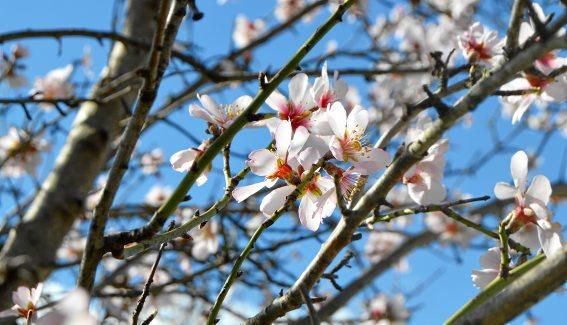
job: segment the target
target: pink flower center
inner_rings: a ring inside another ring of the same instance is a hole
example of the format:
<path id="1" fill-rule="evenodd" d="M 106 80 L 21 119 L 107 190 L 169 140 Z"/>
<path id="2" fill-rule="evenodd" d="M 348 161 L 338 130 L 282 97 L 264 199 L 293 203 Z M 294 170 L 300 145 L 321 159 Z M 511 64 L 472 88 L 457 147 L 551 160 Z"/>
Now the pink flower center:
<path id="1" fill-rule="evenodd" d="M 536 223 L 536 214 L 531 208 L 522 206 L 520 205 L 515 208 L 514 212 L 514 216 L 513 223 L 517 223 L 519 226 L 523 226 L 529 223 Z"/>
<path id="2" fill-rule="evenodd" d="M 424 182 L 423 178 L 418 170 L 416 170 L 412 176 L 408 177 L 404 176 L 403 179 L 403 183 L 406 184 L 419 184 Z"/>
<path id="3" fill-rule="evenodd" d="M 483 42 L 479 43 L 477 43 L 475 39 L 470 39 L 465 45 L 467 52 L 473 52 L 471 56 L 471 60 L 475 61 L 478 60 L 488 60 L 492 57 L 489 50 L 484 44 Z"/>
<path id="4" fill-rule="evenodd" d="M 303 126 L 307 128 L 309 125 L 309 118 L 311 114 L 310 110 L 305 110 L 303 107 L 294 105 L 294 104 L 290 102 L 279 112 L 279 118 L 283 120 L 288 120 L 291 122 L 293 131 L 299 127 L 299 126 Z"/>
<path id="5" fill-rule="evenodd" d="M 539 76 L 531 74 L 526 74 L 525 77 L 525 79 L 529 82 L 532 87 L 538 88 L 542 88 L 549 84 L 551 80 L 548 78 L 539 77 Z"/>
<path id="6" fill-rule="evenodd" d="M 332 104 L 335 100 L 333 92 L 327 91 L 322 94 L 318 101 L 318 105 L 321 109 L 325 111 L 327 109 L 328 105 Z"/>

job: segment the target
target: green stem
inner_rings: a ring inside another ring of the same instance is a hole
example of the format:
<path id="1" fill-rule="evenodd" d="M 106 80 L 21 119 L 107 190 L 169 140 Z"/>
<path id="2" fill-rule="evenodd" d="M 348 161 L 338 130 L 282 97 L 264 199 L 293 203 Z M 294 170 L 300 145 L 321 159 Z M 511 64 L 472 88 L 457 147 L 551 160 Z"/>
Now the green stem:
<path id="1" fill-rule="evenodd" d="M 213 204 L 208 210 L 201 214 L 197 213 L 186 223 L 176 228 L 153 237 L 147 240 L 145 240 L 135 245 L 125 248 L 123 254 L 123 258 L 128 258 L 144 251 L 152 246 L 167 242 L 184 235 L 192 229 L 209 220 L 221 210 L 230 202 L 232 191 L 237 185 L 250 171 L 249 167 L 245 167 L 238 174 L 231 178 L 224 195 L 221 199 Z"/>
<path id="2" fill-rule="evenodd" d="M 510 260 L 509 249 L 509 243 L 508 234 L 506 229 L 507 221 L 505 220 L 499 224 L 499 235 L 500 245 L 501 259 L 499 277 L 504 279 L 508 277 L 509 271 Z"/>
<path id="3" fill-rule="evenodd" d="M 354 4 L 357 0 L 348 0 L 343 4 L 338 6 L 337 10 L 327 19 L 298 50 L 287 63 L 270 81 L 265 83 L 261 82 L 261 89 L 250 104 L 219 137 L 214 140 L 209 147 L 193 164 L 190 169 L 188 174 L 185 176 L 169 198 L 156 212 L 149 222 L 141 231 L 142 237 L 151 237 L 161 228 L 167 219 L 175 210 L 179 204 L 184 198 L 202 172 L 208 167 L 216 156 L 225 146 L 231 142 L 235 135 L 251 121 L 254 119 L 254 115 L 269 96 L 286 78 L 296 70 L 301 61 L 320 40 L 338 23 L 342 20 L 342 16 L 346 10 Z M 112 242 L 113 237 L 109 236 L 109 242 Z M 116 234 L 118 238 L 121 234 Z"/>
<path id="4" fill-rule="evenodd" d="M 464 305 L 445 322 L 446 325 L 456 324 L 458 319 L 469 313 L 489 299 L 500 292 L 507 286 L 542 262 L 546 258 L 544 254 L 541 254 L 528 261 L 514 268 L 506 279 L 498 277 L 485 287 L 479 294 Z"/>
<path id="5" fill-rule="evenodd" d="M 210 312 L 207 324 L 212 325 L 216 324 L 216 318 L 219 312 L 223 302 L 230 288 L 237 278 L 240 270 L 241 266 L 251 252 L 254 247 L 256 242 L 265 230 L 278 220 L 296 200 L 303 191 L 305 187 L 311 180 L 317 170 L 321 167 L 325 160 L 324 156 L 316 164 L 312 166 L 307 175 L 303 178 L 301 182 L 292 193 L 288 196 L 284 206 L 276 211 L 268 220 L 264 221 L 260 227 L 256 230 L 243 250 L 238 257 L 215 302 Z"/>

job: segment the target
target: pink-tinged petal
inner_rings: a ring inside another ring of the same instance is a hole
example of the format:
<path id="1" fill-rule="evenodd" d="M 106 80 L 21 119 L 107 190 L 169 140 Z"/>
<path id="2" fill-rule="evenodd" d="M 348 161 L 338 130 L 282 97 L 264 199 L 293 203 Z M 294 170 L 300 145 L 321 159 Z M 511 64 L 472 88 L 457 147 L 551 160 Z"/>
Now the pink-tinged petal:
<path id="1" fill-rule="evenodd" d="M 539 226 L 529 223 L 516 232 L 510 236 L 510 238 L 522 245 L 530 249 L 531 252 L 534 253 L 540 249 L 541 245 L 539 241 L 538 232 L 537 227 Z"/>
<path id="2" fill-rule="evenodd" d="M 552 193 L 552 188 L 548 178 L 542 175 L 536 175 L 533 179 L 526 193 L 526 201 L 529 202 L 534 201 L 543 205 L 546 206 Z"/>
<path id="3" fill-rule="evenodd" d="M 364 175 L 368 175 L 374 173 L 383 168 L 389 163 L 389 154 L 385 151 L 381 149 L 377 148 L 371 148 L 368 152 L 364 153 L 362 159 L 357 162 L 353 164 L 354 168 L 353 172 L 357 172 Z"/>
<path id="4" fill-rule="evenodd" d="M 343 106 L 340 102 L 335 102 L 327 112 L 327 119 L 330 127 L 333 132 L 337 137 L 342 139 L 344 137 L 346 130 L 347 116 L 346 111 Z"/>
<path id="5" fill-rule="evenodd" d="M 198 151 L 190 148 L 190 149 L 179 151 L 173 154 L 170 159 L 170 162 L 174 170 L 181 172 L 186 172 L 190 169 L 198 154 Z"/>
<path id="6" fill-rule="evenodd" d="M 261 182 L 245 186 L 241 186 L 234 189 L 232 193 L 233 198 L 239 203 L 245 200 L 265 187 L 266 187 L 266 181 L 262 181 L 264 182 Z"/>
<path id="7" fill-rule="evenodd" d="M 316 217 L 322 220 L 323 219 L 331 216 L 335 209 L 337 205 L 337 201 L 336 192 L 334 187 L 328 189 L 316 201 L 317 210 L 315 212 Z"/>
<path id="8" fill-rule="evenodd" d="M 30 300 L 31 297 L 29 288 L 22 286 L 21 286 L 17 288 L 17 290 L 12 293 L 12 300 L 14 304 L 19 306 L 25 309 L 27 305 Z"/>
<path id="9" fill-rule="evenodd" d="M 30 298 L 34 305 L 36 305 L 39 301 L 41 294 L 43 290 L 43 283 L 39 282 L 36 287 L 31 289 L 31 296 Z"/>
<path id="10" fill-rule="evenodd" d="M 329 84 L 326 84 L 324 79 L 321 77 L 315 79 L 314 83 L 311 89 L 311 94 L 313 98 L 313 100 L 317 103 L 319 103 L 319 100 L 323 95 L 326 91 L 326 86 Z M 325 107 L 319 107 L 325 109 L 327 108 Z"/>
<path id="11" fill-rule="evenodd" d="M 267 149 L 259 149 L 250 153 L 247 163 L 253 173 L 259 176 L 268 176 L 274 173 L 277 169 L 277 158 L 275 154 L 271 151 Z"/>
<path id="12" fill-rule="evenodd" d="M 519 151 L 513 155 L 511 159 L 511 163 L 510 167 L 512 178 L 513 176 L 515 187 L 521 191 L 519 192 L 524 192 L 527 184 L 528 164 L 528 158 L 527 154 L 523 151 Z"/>
<path id="13" fill-rule="evenodd" d="M 513 198 L 516 194 L 516 188 L 507 183 L 503 182 L 500 182 L 495 185 L 494 189 L 494 193 L 496 197 L 500 200 L 505 200 Z"/>
<path id="14" fill-rule="evenodd" d="M 567 89 L 567 78 L 563 77 L 564 78 L 559 78 L 549 84 L 545 86 L 544 91 L 541 96 L 543 100 L 553 102 L 561 102 L 567 100 L 567 91 L 564 90 Z"/>
<path id="15" fill-rule="evenodd" d="M 65 66 L 65 67 L 52 70 L 48 73 L 46 77 L 55 79 L 56 80 L 63 82 L 67 80 L 70 76 L 73 71 L 73 65 L 69 64 Z"/>
<path id="16" fill-rule="evenodd" d="M 302 102 L 305 96 L 308 89 L 309 83 L 307 75 L 303 73 L 299 73 L 293 77 L 290 81 L 288 86 L 289 90 L 289 98 L 292 103 L 298 104 Z"/>
<path id="17" fill-rule="evenodd" d="M 549 212 L 546 206 L 538 202 L 533 202 L 533 201 L 527 205 L 535 212 L 537 218 L 540 219 L 546 218 L 549 216 Z"/>
<path id="18" fill-rule="evenodd" d="M 191 104 L 189 107 L 189 113 L 191 116 L 199 118 L 211 123 L 216 124 L 218 123 L 211 114 L 200 106 L 195 104 Z"/>
<path id="19" fill-rule="evenodd" d="M 309 147 L 302 151 L 298 156 L 298 160 L 301 165 L 305 170 L 309 170 L 312 166 L 314 164 L 323 156 L 320 151 L 313 147 Z"/>
<path id="20" fill-rule="evenodd" d="M 552 223 L 546 220 L 538 220 L 538 238 L 540 242 L 542 248 L 546 256 L 549 257 L 558 252 L 562 250 L 563 246 L 563 241 L 561 235 L 561 225 L 557 223 Z"/>
<path id="21" fill-rule="evenodd" d="M 266 102 L 270 108 L 280 113 L 284 113 L 287 108 L 287 101 L 286 97 L 282 95 L 279 91 L 275 90 L 275 91 L 271 93 L 269 97 L 266 100 Z"/>
<path id="22" fill-rule="evenodd" d="M 256 122 L 259 123 L 258 126 L 266 126 L 268 129 L 272 138 L 275 138 L 275 133 L 278 126 L 281 121 L 278 117 L 274 117 L 266 120 Z"/>
<path id="23" fill-rule="evenodd" d="M 276 130 L 275 137 L 275 142 L 277 154 L 279 158 L 285 158 L 289 148 L 291 144 L 292 134 L 292 127 L 291 122 L 286 120 L 287 121 L 281 121 Z"/>
<path id="24" fill-rule="evenodd" d="M 527 94 L 529 95 L 523 95 L 520 101 L 516 104 L 516 108 L 512 117 L 512 123 L 513 125 L 519 122 L 529 107 L 535 99 L 535 95 L 531 94 Z"/>
<path id="25" fill-rule="evenodd" d="M 362 135 L 365 131 L 368 124 L 369 117 L 368 116 L 368 111 L 364 110 L 361 106 L 357 105 L 353 109 L 350 113 L 347 119 L 347 125 L 346 123 L 347 131 L 351 134 L 355 132 Z"/>
<path id="26" fill-rule="evenodd" d="M 423 185 L 408 183 L 408 193 L 413 200 L 417 203 L 421 205 L 438 204 L 444 200 L 446 196 L 446 190 L 442 183 L 435 181 L 431 183 L 431 187 L 427 188 Z"/>
<path id="27" fill-rule="evenodd" d="M 295 190 L 295 186 L 287 185 L 280 188 L 275 189 L 265 196 L 262 201 L 260 207 L 260 211 L 265 215 L 269 217 L 270 216 L 279 209 L 283 207 L 286 201 L 288 196 Z"/>
<path id="28" fill-rule="evenodd" d="M 489 269 L 487 270 L 474 270 L 472 271 L 472 275 L 471 277 L 474 284 L 477 288 L 482 289 L 484 288 L 498 276 L 499 272 L 500 271 L 496 270 Z"/>
<path id="29" fill-rule="evenodd" d="M 317 231 L 322 221 L 322 219 L 314 214 L 317 209 L 316 204 L 307 194 L 301 199 L 299 207 L 298 213 L 301 224 L 305 226 L 309 230 L 313 231 Z"/>
<path id="30" fill-rule="evenodd" d="M 303 147 L 309 137 L 309 132 L 305 127 L 301 126 L 299 126 L 295 131 L 290 145 L 288 158 L 297 156 Z"/>
<path id="31" fill-rule="evenodd" d="M 246 109 L 250 104 L 253 100 L 253 99 L 251 96 L 245 95 L 237 98 L 233 103 L 233 105 L 235 105 L 241 109 Z"/>
<path id="32" fill-rule="evenodd" d="M 343 150 L 343 149 L 340 142 L 337 138 L 333 138 L 330 143 L 329 146 L 329 148 L 331 152 L 335 158 L 341 161 L 344 161 Z"/>
<path id="33" fill-rule="evenodd" d="M 203 106 L 203 107 L 210 115 L 216 119 L 218 119 L 222 118 L 222 114 L 221 116 L 219 105 L 209 96 L 204 94 L 198 96 L 199 101 L 200 101 Z"/>
<path id="34" fill-rule="evenodd" d="M 319 110 L 312 113 L 310 117 L 310 125 L 309 129 L 312 133 L 323 136 L 332 136 L 333 132 L 329 124 L 327 113 L 326 111 Z"/>
<path id="35" fill-rule="evenodd" d="M 480 257 L 480 264 L 483 269 L 494 269 L 498 270 L 500 266 L 500 249 L 497 247 L 492 247 L 484 254 Z"/>

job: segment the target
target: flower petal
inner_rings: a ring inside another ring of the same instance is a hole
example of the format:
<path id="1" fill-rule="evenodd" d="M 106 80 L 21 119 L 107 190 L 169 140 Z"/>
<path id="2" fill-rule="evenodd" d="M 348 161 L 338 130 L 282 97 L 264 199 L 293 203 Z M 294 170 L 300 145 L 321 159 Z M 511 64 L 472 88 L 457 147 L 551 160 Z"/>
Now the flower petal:
<path id="1" fill-rule="evenodd" d="M 259 176 L 268 176 L 274 173 L 277 169 L 277 158 L 273 152 L 267 149 L 259 149 L 250 153 L 247 163 L 253 173 Z"/>
<path id="2" fill-rule="evenodd" d="M 528 202 L 534 200 L 537 202 L 541 202 L 543 206 L 546 206 L 552 193 L 552 188 L 550 182 L 546 176 L 540 175 L 536 175 L 533 179 L 526 193 L 527 200 Z"/>
<path id="3" fill-rule="evenodd" d="M 286 201 L 288 196 L 295 190 L 295 186 L 291 185 L 288 185 L 275 189 L 265 196 L 261 203 L 260 207 L 260 211 L 265 215 L 269 217 L 270 216 L 279 209 L 283 207 Z"/>
<path id="4" fill-rule="evenodd" d="M 179 172 L 187 172 L 191 167 L 197 156 L 199 152 L 194 149 L 190 148 L 188 149 L 179 151 L 173 154 L 170 159 L 171 164 L 173 169 Z"/>
<path id="5" fill-rule="evenodd" d="M 495 185 L 494 189 L 494 193 L 496 197 L 500 200 L 505 200 L 513 198 L 516 194 L 516 188 L 507 183 L 503 182 L 500 182 Z"/>
<path id="6" fill-rule="evenodd" d="M 298 104 L 302 102 L 306 94 L 309 85 L 308 76 L 303 73 L 299 73 L 293 77 L 290 81 L 288 86 L 289 88 L 289 98 L 292 103 Z"/>
<path id="7" fill-rule="evenodd" d="M 346 128 L 347 118 L 346 111 L 343 106 L 340 102 L 335 102 L 327 112 L 327 118 L 329 125 L 335 136 L 339 138 L 343 138 L 345 134 Z"/>
<path id="8" fill-rule="evenodd" d="M 309 132 L 305 127 L 301 126 L 300 126 L 295 130 L 289 149 L 289 153 L 288 158 L 294 157 L 298 155 L 301 150 L 309 137 Z"/>
<path id="9" fill-rule="evenodd" d="M 322 221 L 322 219 L 315 213 L 317 209 L 316 204 L 307 194 L 301 199 L 299 207 L 298 213 L 301 224 L 305 226 L 309 230 L 313 231 L 317 231 Z"/>
<path id="10" fill-rule="evenodd" d="M 287 121 L 281 121 L 276 130 L 275 135 L 276 149 L 278 157 L 285 158 L 288 150 L 290 146 L 292 137 L 292 127 L 291 122 L 286 120 Z"/>
<path id="11" fill-rule="evenodd" d="M 514 184 L 519 191 L 523 193 L 526 187 L 528 170 L 528 158 L 527 154 L 523 151 L 519 151 L 513 155 L 511 159 L 511 163 L 510 167 L 512 176 L 514 180 Z"/>
<path id="12" fill-rule="evenodd" d="M 261 182 L 245 186 L 241 186 L 234 189 L 232 193 L 233 198 L 239 203 L 245 200 L 265 187 L 266 187 L 266 181 L 262 181 L 264 182 Z"/>
<path id="13" fill-rule="evenodd" d="M 539 227 L 537 228 L 538 232 L 538 238 L 540 242 L 542 248 L 546 256 L 549 257 L 554 254 L 560 251 L 563 246 L 563 242 L 561 234 L 561 225 L 557 223 L 553 223 L 546 220 L 541 220 L 541 218 L 538 222 Z"/>

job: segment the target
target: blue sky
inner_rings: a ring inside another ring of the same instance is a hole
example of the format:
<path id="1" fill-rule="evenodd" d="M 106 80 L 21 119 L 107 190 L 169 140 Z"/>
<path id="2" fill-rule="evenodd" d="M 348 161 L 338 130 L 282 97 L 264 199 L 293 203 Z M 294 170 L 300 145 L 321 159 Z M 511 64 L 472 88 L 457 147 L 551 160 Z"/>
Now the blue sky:
<path id="1" fill-rule="evenodd" d="M 411 270 L 407 273 L 389 272 L 374 283 L 382 290 L 408 292 L 438 272 L 439 276 L 420 293 L 409 301 L 409 305 L 419 307 L 412 316 L 411 324 L 437 324 L 445 319 L 460 306 L 477 293 L 470 280 L 470 270 L 479 267 L 478 258 L 484 251 L 472 250 L 462 253 L 462 263 L 455 264 L 452 250 L 435 245 L 432 249 L 422 249 L 409 256 Z M 0 6 L 0 33 L 23 29 L 70 28 L 86 28 L 104 30 L 110 29 L 113 1 L 32 0 L 28 1 L 10 1 Z M 275 1 L 235 0 L 220 8 L 214 1 L 197 1 L 205 15 L 201 22 L 183 24 L 180 37 L 196 44 L 193 53 L 205 59 L 205 63 L 211 64 L 231 47 L 231 31 L 235 15 L 243 13 L 250 18 L 265 18 L 270 26 L 277 23 L 272 13 Z M 53 39 L 27 40 L 21 43 L 30 49 L 31 55 L 26 61 L 26 74 L 30 80 L 81 56 L 85 45 L 92 47 L 94 70 L 97 75 L 105 63 L 109 47 L 108 41 L 102 46 L 96 41 L 78 38 L 70 38 L 62 40 L 60 56 L 57 42 Z M 454 168 L 466 166 L 469 161 L 490 148 L 491 144 L 486 121 L 500 111 L 498 100 L 488 99 L 474 114 L 475 126 L 471 129 L 459 126 L 449 132 L 448 137 L 452 142 L 448 159 Z M 277 69 L 287 60 L 321 21 L 328 16 L 328 10 L 322 10 L 311 24 L 301 24 L 254 52 L 253 68 L 259 70 L 268 68 Z M 447 186 L 475 196 L 492 195 L 492 188 L 497 181 L 509 180 L 509 159 L 513 152 L 507 152 L 493 158 L 471 178 L 450 177 L 446 181 Z M 147 133 L 139 144 L 139 148 L 148 149 L 158 146 L 164 149 L 166 157 L 193 144 L 173 129 L 159 126 Z M 566 146 L 564 137 L 554 133 L 542 155 L 541 166 L 531 174 L 546 174 L 553 182 L 558 179 L 558 171 Z M 567 301 L 565 295 L 554 294 L 532 309 L 543 324 L 556 324 L 567 320 L 563 309 Z M 233 146 L 234 151 L 246 153 L 253 149 L 264 147 L 269 140 L 266 130 L 246 130 L 237 136 Z M 327 36 L 314 50 L 314 54 L 323 52 L 328 40 L 337 39 L 340 46 L 347 43 L 360 44 L 352 26 L 340 25 Z M 185 106 L 172 118 L 202 139 L 206 138 L 204 122 L 190 118 Z M 216 188 L 223 184 L 222 176 L 217 174 L 203 187 L 190 190 L 195 203 L 207 202 Z M 514 141 L 514 147 L 528 151 L 534 151 L 542 135 L 527 131 Z M 257 86 L 253 83 L 240 88 L 228 90 L 214 96 L 220 102 L 229 102 L 242 94 L 254 94 Z M 303 260 L 290 268 L 295 272 L 300 273 L 320 246 L 316 241 L 302 247 Z M 180 78 L 170 78 L 163 83 L 158 102 L 183 88 Z M 4 134 L 8 125 L 20 125 L 25 120 L 20 111 L 13 111 L 6 121 L 0 121 L 0 134 Z M 141 198 L 156 181 L 146 180 L 127 193 L 132 200 Z M 159 183 L 174 187 L 181 178 L 181 174 L 166 170 Z M 329 62 L 330 70 L 347 66 L 366 67 L 365 63 L 346 60 L 333 60 Z M 502 135 L 513 129 L 508 119 L 497 119 L 495 126 Z M 364 103 L 369 103 L 364 97 L 366 89 L 361 79 L 345 78 L 348 82 L 359 87 Z M 351 270 L 342 270 L 340 281 L 344 283 L 358 274 Z M 246 300 L 257 300 L 242 288 L 234 294 Z M 52 162 L 61 144 L 60 140 L 44 160 Z M 0 212 L 6 211 L 12 204 L 9 198 L 2 198 Z M 554 217 L 565 224 L 565 209 L 559 209 Z M 0 97 L 7 97 L 19 94 L 0 87 Z M 361 294 L 351 305 L 354 311 L 361 306 L 360 299 L 369 295 Z M 45 177 L 51 166 L 50 162 L 38 172 L 41 177 Z M 29 189 L 30 183 L 23 180 L 18 186 Z M 421 226 L 422 216 L 415 216 L 416 224 Z M 234 161 L 234 170 L 242 166 L 242 162 Z M 1 50 L 9 50 L 10 44 L 0 45 Z M 519 324 L 524 320 L 523 315 L 512 323 Z M 73 117 L 69 116 L 64 123 L 69 126 Z M 289 225 L 291 216 L 280 221 Z M 84 78 L 79 71 L 77 79 Z M 285 83 L 280 89 L 288 90 Z M 381 9 L 374 6 L 373 13 Z M 217 160 L 215 166 L 221 166 Z"/>

